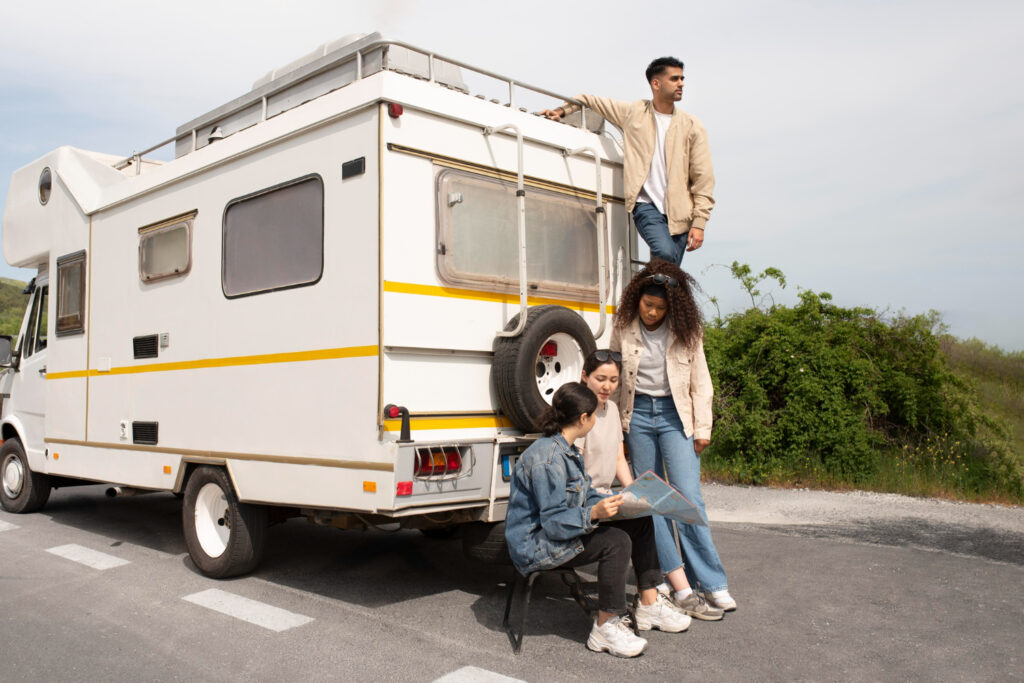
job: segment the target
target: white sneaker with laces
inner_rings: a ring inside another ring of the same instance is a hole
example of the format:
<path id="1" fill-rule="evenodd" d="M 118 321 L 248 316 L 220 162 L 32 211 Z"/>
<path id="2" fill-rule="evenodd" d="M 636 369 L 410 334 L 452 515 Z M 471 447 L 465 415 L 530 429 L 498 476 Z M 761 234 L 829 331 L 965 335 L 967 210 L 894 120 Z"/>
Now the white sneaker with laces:
<path id="1" fill-rule="evenodd" d="M 638 604 L 635 612 L 638 630 L 649 630 L 656 628 L 664 632 L 676 633 L 684 631 L 690 626 L 691 617 L 682 611 L 663 595 L 659 593 L 656 603 L 649 605 Z"/>
<path id="2" fill-rule="evenodd" d="M 734 611 L 737 607 L 737 603 L 732 597 L 727 589 L 716 591 L 703 591 L 702 595 L 708 604 L 724 611 Z"/>
<path id="3" fill-rule="evenodd" d="M 635 635 L 622 618 L 617 616 L 613 616 L 600 626 L 595 622 L 587 642 L 587 647 L 591 650 L 597 652 L 606 651 L 615 656 L 626 658 L 637 656 L 643 652 L 647 644 L 646 640 Z"/>

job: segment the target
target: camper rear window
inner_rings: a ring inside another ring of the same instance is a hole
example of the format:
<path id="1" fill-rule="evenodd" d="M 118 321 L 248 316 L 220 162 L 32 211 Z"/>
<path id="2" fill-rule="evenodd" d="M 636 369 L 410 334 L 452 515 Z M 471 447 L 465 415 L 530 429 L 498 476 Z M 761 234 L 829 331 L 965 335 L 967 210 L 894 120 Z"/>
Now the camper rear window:
<path id="1" fill-rule="evenodd" d="M 139 258 L 139 269 L 141 281 L 150 282 L 165 278 L 183 275 L 189 271 L 191 266 L 191 240 L 193 216 L 183 219 L 178 219 L 152 227 L 140 229 Z"/>
<path id="2" fill-rule="evenodd" d="M 57 310 L 56 333 L 59 336 L 84 332 L 85 284 L 86 252 L 80 251 L 57 259 Z"/>
<path id="3" fill-rule="evenodd" d="M 225 295 L 230 298 L 312 284 L 320 279 L 323 269 L 323 182 L 319 176 L 308 176 L 234 200 L 225 209 L 223 232 L 222 286 Z"/>
<path id="4" fill-rule="evenodd" d="M 446 169 L 438 177 L 439 254 L 438 266 L 443 279 L 456 284 L 484 285 L 503 291 L 518 291 L 517 205 L 515 183 Z M 596 220 L 593 200 L 534 188 L 526 188 L 526 211 L 527 276 L 532 289 L 554 293 L 592 293 L 597 290 L 598 275 Z"/>

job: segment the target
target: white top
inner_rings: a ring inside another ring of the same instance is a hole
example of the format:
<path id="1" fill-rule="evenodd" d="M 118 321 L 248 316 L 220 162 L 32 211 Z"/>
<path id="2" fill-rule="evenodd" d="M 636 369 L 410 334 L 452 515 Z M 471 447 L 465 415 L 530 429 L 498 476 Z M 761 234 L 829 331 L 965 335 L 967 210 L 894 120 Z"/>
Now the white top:
<path id="1" fill-rule="evenodd" d="M 576 440 L 575 445 L 582 451 L 585 467 L 592 480 L 593 488 L 602 493 L 610 493 L 612 484 L 615 480 L 619 446 L 623 441 L 623 433 L 618 409 L 614 401 L 608 400 L 604 408 L 598 408 L 595 412 L 596 421 L 594 426 L 586 436 Z"/>
<path id="2" fill-rule="evenodd" d="M 672 118 L 672 114 L 664 114 L 654 111 L 656 126 L 656 135 L 654 151 L 648 176 L 638 196 L 638 201 L 652 203 L 661 213 L 665 214 L 665 196 L 667 185 L 667 173 L 665 140 L 667 131 Z"/>
<path id="3" fill-rule="evenodd" d="M 669 336 L 669 323 L 664 319 L 656 330 L 650 331 L 641 322 L 640 326 L 644 347 L 644 351 L 640 358 L 635 389 L 636 393 L 659 397 L 669 396 L 671 392 L 666 369 L 667 347 Z"/>

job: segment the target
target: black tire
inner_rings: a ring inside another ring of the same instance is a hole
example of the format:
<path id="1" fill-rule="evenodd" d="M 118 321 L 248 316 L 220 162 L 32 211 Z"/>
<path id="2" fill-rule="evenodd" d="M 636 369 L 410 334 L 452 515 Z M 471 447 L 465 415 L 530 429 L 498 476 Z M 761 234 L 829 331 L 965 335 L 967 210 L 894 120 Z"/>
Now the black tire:
<path id="1" fill-rule="evenodd" d="M 444 526 L 425 528 L 420 529 L 421 534 L 427 538 L 437 540 L 444 540 L 451 539 L 457 536 L 461 529 L 459 525 L 453 525 L 449 526 Z"/>
<path id="2" fill-rule="evenodd" d="M 30 467 L 22 445 L 18 437 L 5 440 L 0 448 L 0 505 L 7 511 L 13 513 L 27 513 L 34 512 L 42 508 L 48 500 L 51 492 L 51 481 L 48 475 L 33 472 Z"/>
<path id="3" fill-rule="evenodd" d="M 563 384 L 580 380 L 583 361 L 597 347 L 590 329 L 579 314 L 562 306 L 545 305 L 528 308 L 525 328 L 521 334 L 513 338 L 497 337 L 494 344 L 494 357 L 492 365 L 492 382 L 501 412 L 518 428 L 526 432 L 536 431 L 535 422 L 549 405 L 555 390 Z M 557 334 L 558 358 L 541 357 L 542 348 Z M 518 314 L 508 324 L 505 329 L 512 330 L 518 325 Z"/>
<path id="4" fill-rule="evenodd" d="M 184 535 L 191 559 L 201 573 L 212 578 L 225 578 L 249 572 L 257 566 L 262 558 L 268 521 L 268 512 L 265 506 L 239 503 L 226 470 L 218 467 L 204 466 L 196 469 L 189 478 L 185 490 L 182 511 Z M 218 530 L 227 527 L 226 537 Z"/>
<path id="5" fill-rule="evenodd" d="M 475 523 L 464 524 L 462 536 L 464 554 L 468 557 L 487 564 L 498 565 L 511 565 L 512 563 L 505 538 L 505 523 L 473 522 Z"/>

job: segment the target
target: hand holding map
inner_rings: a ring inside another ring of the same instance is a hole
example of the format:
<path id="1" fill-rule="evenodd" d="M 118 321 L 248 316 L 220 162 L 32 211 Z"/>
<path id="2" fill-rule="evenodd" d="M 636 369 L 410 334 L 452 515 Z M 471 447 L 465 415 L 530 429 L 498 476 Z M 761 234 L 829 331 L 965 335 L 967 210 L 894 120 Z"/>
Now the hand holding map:
<path id="1" fill-rule="evenodd" d="M 652 472 L 648 470 L 620 492 L 623 496 L 617 515 L 612 519 L 629 519 L 654 514 L 658 514 L 671 519 L 695 525 L 708 526 L 707 522 L 696 507 L 679 492 Z"/>

